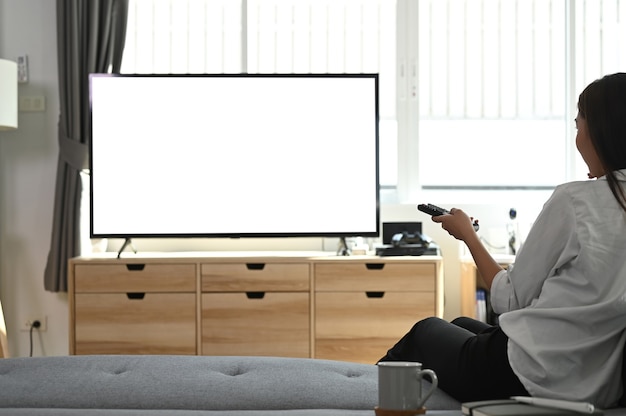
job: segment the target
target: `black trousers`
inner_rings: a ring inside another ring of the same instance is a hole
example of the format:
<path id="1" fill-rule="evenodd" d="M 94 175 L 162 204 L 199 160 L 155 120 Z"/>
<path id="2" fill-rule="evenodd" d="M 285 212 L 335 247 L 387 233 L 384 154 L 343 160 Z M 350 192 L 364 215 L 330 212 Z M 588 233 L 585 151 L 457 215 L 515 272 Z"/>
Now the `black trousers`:
<path id="1" fill-rule="evenodd" d="M 528 396 L 528 393 L 512 370 L 508 361 L 507 348 L 508 338 L 499 326 L 492 326 L 467 317 L 458 318 L 450 322 L 434 317 L 420 321 L 401 339 L 387 353 L 380 361 L 412 361 L 421 362 L 424 368 L 432 369 L 437 375 L 440 388 L 460 402 L 506 398 L 513 396 Z"/>

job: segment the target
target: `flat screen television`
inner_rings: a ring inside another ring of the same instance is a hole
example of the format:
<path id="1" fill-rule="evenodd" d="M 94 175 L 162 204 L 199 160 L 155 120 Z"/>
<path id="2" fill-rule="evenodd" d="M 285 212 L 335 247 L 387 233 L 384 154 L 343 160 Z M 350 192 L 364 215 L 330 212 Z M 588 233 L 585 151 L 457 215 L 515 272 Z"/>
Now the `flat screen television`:
<path id="1" fill-rule="evenodd" d="M 249 74 L 157 75 L 91 74 L 90 79 L 91 138 L 90 155 L 90 237 L 126 238 L 169 237 L 238 237 L 377 236 L 379 232 L 379 82 L 377 74 Z"/>

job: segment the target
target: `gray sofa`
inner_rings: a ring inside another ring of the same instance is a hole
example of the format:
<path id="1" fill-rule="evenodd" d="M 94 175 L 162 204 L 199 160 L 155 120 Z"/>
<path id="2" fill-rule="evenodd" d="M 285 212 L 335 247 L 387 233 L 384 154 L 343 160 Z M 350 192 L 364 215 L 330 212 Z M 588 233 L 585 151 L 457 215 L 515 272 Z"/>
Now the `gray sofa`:
<path id="1" fill-rule="evenodd" d="M 290 416 L 351 416 L 374 415 L 374 408 L 377 404 L 377 367 L 372 365 L 323 360 L 267 357 L 163 356 L 111 356 L 78 356 L 0 359 L 0 415 L 96 415 L 100 416 L 141 415 L 219 416 L 236 415 L 261 416 L 277 415 Z M 440 414 L 459 415 L 460 404 L 439 390 L 428 401 L 428 409 L 451 409 Z"/>
<path id="2" fill-rule="evenodd" d="M 331 416 L 372 416 L 378 399 L 377 366 L 326 360 L 268 357 L 162 356 L 110 356 L 72 356 L 0 359 L 0 415 L 43 415 L 125 416 L 164 415 L 187 416 Z M 460 415 L 460 403 L 438 389 L 427 402 L 428 414 L 452 416 Z M 626 414 L 617 408 L 604 414 Z"/>

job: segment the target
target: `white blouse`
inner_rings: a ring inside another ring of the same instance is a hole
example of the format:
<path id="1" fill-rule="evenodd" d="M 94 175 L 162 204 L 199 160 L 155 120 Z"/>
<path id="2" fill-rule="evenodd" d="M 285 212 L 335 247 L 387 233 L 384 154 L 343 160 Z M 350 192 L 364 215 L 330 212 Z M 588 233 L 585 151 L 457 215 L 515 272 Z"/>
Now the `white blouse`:
<path id="1" fill-rule="evenodd" d="M 590 402 L 602 408 L 614 406 L 622 395 L 621 368 L 622 356 L 626 336 L 626 216 L 611 192 L 605 177 L 594 181 L 573 182 L 558 186 L 543 208 L 518 254 L 514 265 L 496 275 L 491 288 L 491 301 L 495 312 L 501 314 L 499 321 L 502 328 L 509 338 L 508 353 L 511 366 L 529 393 L 534 396 Z M 619 172 L 626 180 L 626 169 Z"/>

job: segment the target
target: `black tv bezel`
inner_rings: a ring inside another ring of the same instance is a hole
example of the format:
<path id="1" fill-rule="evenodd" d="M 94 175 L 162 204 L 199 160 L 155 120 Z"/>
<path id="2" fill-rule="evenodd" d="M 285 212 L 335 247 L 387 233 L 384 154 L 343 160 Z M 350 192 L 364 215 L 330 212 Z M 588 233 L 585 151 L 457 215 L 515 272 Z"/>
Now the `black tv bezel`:
<path id="1" fill-rule="evenodd" d="M 175 74 L 171 73 L 163 74 L 128 74 L 94 73 L 89 75 L 89 109 L 90 125 L 89 148 L 90 189 L 89 194 L 89 228 L 90 238 L 148 239 L 163 238 L 161 239 L 176 238 L 295 238 L 320 237 L 338 238 L 349 237 L 379 237 L 381 232 L 380 211 L 380 148 L 380 113 L 379 108 L 380 104 L 379 73 L 231 73 Z M 143 78 L 150 77 L 184 77 L 239 78 L 243 77 L 262 78 L 304 78 L 308 77 L 321 78 L 369 78 L 374 79 L 375 97 L 375 168 L 376 222 L 374 231 L 316 232 L 260 232 L 242 233 L 236 232 L 214 233 L 207 232 L 193 233 L 94 233 L 93 178 L 93 147 L 91 141 L 93 136 L 92 81 L 96 77 Z"/>

